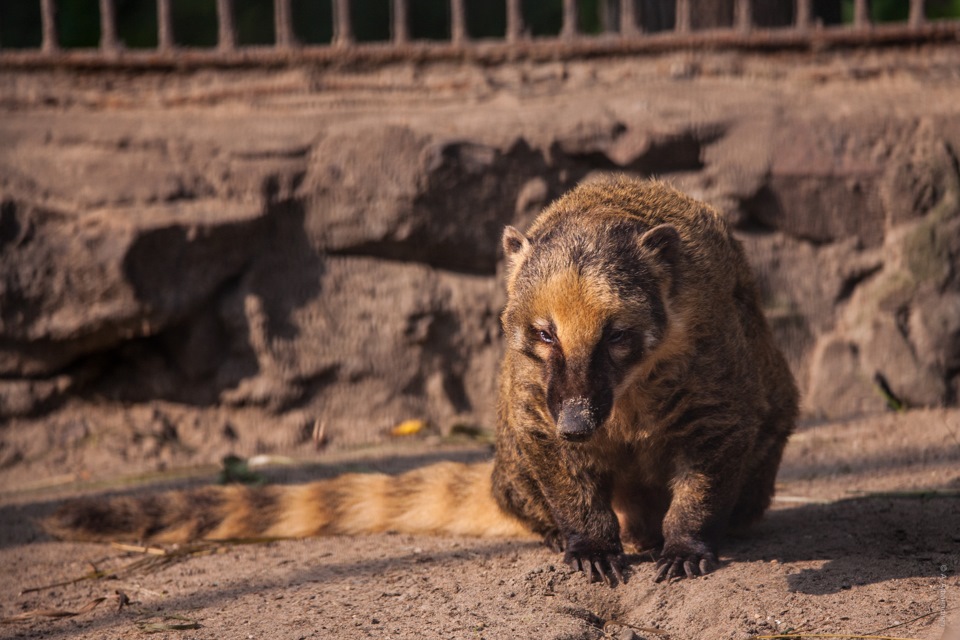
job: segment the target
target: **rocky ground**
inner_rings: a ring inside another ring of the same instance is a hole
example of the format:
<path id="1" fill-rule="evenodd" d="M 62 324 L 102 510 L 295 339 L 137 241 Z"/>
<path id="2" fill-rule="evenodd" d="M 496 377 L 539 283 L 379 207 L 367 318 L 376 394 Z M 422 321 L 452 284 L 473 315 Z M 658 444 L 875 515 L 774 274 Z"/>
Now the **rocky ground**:
<path id="1" fill-rule="evenodd" d="M 73 495 L 150 491 L 217 481 L 216 461 L 220 447 L 168 448 L 164 456 L 152 455 L 152 447 L 128 448 L 126 457 L 104 455 L 102 446 L 118 436 L 108 422 L 91 415 L 85 437 L 41 451 L 0 471 L 0 564 L 5 568 L 0 588 L 0 637 L 21 638 L 403 638 L 600 638 L 743 639 L 801 632 L 934 640 L 960 639 L 960 428 L 960 410 L 924 410 L 804 426 L 791 440 L 781 472 L 775 506 L 758 526 L 728 540 L 719 570 L 703 579 L 654 585 L 652 562 L 635 557 L 626 584 L 612 589 L 571 573 L 552 552 L 534 542 L 378 535 L 173 549 L 164 557 L 105 545 L 51 541 L 34 522 L 62 500 Z M 398 471 L 440 459 L 473 459 L 490 454 L 486 444 L 445 442 L 419 435 L 376 448 L 317 452 L 312 444 L 288 450 L 289 458 L 272 457 L 260 472 L 271 481 L 290 482 L 356 470 Z M 96 569 L 107 577 L 77 581 Z M 118 592 L 131 601 L 118 609 Z M 79 612 L 75 617 L 54 617 L 57 612 Z M 106 598 L 95 609 L 82 611 L 99 598 Z"/>

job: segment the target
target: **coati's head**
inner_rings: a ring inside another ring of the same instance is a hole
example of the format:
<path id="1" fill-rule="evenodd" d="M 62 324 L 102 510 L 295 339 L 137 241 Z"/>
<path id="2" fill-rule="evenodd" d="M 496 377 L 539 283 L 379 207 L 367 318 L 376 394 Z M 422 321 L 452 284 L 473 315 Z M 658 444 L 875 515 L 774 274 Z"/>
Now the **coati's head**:
<path id="1" fill-rule="evenodd" d="M 676 282 L 678 263 L 683 250 L 680 235 L 674 226 L 667 224 L 652 227 L 634 216 L 592 211 L 554 216 L 548 225 L 536 225 L 529 238 L 513 227 L 507 227 L 503 235 L 503 245 L 508 264 L 508 302 L 502 317 L 509 349 L 518 353 L 541 372 L 540 381 L 548 410 L 560 436 L 569 441 L 586 441 L 609 417 L 619 388 L 636 369 L 654 357 L 666 334 L 670 317 L 670 302 Z"/>

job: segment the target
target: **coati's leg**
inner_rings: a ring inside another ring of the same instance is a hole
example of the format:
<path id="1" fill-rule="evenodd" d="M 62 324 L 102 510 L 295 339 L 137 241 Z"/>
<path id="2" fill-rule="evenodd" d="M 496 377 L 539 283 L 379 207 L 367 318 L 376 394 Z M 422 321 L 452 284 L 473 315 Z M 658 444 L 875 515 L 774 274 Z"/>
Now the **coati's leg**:
<path id="1" fill-rule="evenodd" d="M 768 436 L 756 447 L 752 456 L 757 462 L 748 469 L 738 499 L 731 516 L 731 527 L 744 527 L 759 519 L 769 506 L 775 491 L 775 481 L 789 431 L 775 425 Z"/>
<path id="2" fill-rule="evenodd" d="M 565 550 L 564 561 L 574 569 L 581 570 L 592 580 L 599 577 L 611 583 L 611 575 L 623 582 L 623 549 L 619 533 L 619 524 L 611 506 L 612 483 L 610 473 L 599 468 L 595 459 L 581 447 L 563 444 L 548 436 L 541 439 L 532 438 L 512 450 L 499 442 L 494 471 L 494 492 L 501 505 L 528 522 L 536 529 L 543 520 L 544 512 L 549 513 L 554 529 L 545 533 L 547 543 Z"/>
<path id="3" fill-rule="evenodd" d="M 750 451 L 743 435 L 750 432 L 735 425 L 714 423 L 687 425 L 683 430 L 683 448 L 674 459 L 674 474 L 670 482 L 672 493 L 671 503 L 663 522 L 664 545 L 657 567 L 656 581 L 684 576 L 691 577 L 708 573 L 716 565 L 719 543 L 727 528 L 742 485 L 745 451 Z"/>

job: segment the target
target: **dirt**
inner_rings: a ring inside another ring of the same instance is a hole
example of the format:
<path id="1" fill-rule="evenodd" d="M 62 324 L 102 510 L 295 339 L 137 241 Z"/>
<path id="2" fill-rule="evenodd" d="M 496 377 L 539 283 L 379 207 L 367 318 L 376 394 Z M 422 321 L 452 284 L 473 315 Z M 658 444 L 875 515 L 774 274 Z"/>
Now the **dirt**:
<path id="1" fill-rule="evenodd" d="M 5 579 L 0 584 L 0 618 L 29 617 L 0 626 L 1 638 L 417 638 L 605 638 L 692 639 L 769 637 L 779 634 L 845 634 L 931 640 L 960 639 L 960 410 L 927 410 L 882 414 L 853 421 L 806 425 L 792 437 L 780 475 L 775 505 L 759 525 L 730 537 L 721 555 L 722 567 L 704 578 L 655 585 L 650 558 L 633 557 L 627 583 L 610 589 L 571 572 L 553 552 L 538 544 L 520 541 L 386 535 L 295 540 L 166 550 L 166 557 L 104 545 L 53 541 L 34 522 L 71 495 L 150 491 L 217 481 L 220 446 L 196 444 L 157 455 L 155 446 L 125 447 L 123 455 L 103 453 L 118 435 L 108 416 L 125 410 L 108 407 L 87 416 L 84 436 L 7 460 L 0 473 L 0 561 Z M 355 470 L 398 471 L 442 459 L 476 459 L 489 455 L 488 443 L 438 441 L 435 436 L 413 436 L 386 448 L 316 450 L 313 444 L 287 447 L 288 458 L 272 455 L 256 472 L 271 482 L 293 482 Z M 103 596 L 99 606 L 71 617 L 46 617 L 41 610 L 76 612 Z M 18 431 L 18 439 L 50 437 L 39 428 Z M 107 577 L 76 581 L 96 568 Z M 6 450 L 13 434 L 1 431 Z M 118 592 L 130 601 L 121 609 Z"/>

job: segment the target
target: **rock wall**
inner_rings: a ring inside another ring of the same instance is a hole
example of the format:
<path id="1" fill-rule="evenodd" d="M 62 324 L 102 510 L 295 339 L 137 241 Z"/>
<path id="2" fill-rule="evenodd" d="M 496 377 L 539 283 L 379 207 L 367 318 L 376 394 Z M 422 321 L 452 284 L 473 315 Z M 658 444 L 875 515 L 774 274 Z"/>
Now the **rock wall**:
<path id="1" fill-rule="evenodd" d="M 323 423 L 327 436 L 341 442 L 367 442 L 406 418 L 425 418 L 443 433 L 459 425 L 493 426 L 502 296 L 498 247 L 503 224 L 527 225 L 545 203 L 597 171 L 659 176 L 718 206 L 733 222 L 759 275 L 769 317 L 802 387 L 809 417 L 838 417 L 874 411 L 896 402 L 911 406 L 956 404 L 960 387 L 960 109 L 960 51 L 937 49 L 754 56 L 718 53 L 482 67 L 467 63 L 343 70 L 304 68 L 139 74 L 0 71 L 0 409 L 3 418 L 44 414 L 64 405 L 167 402 L 186 407 L 255 408 L 264 415 Z"/>

